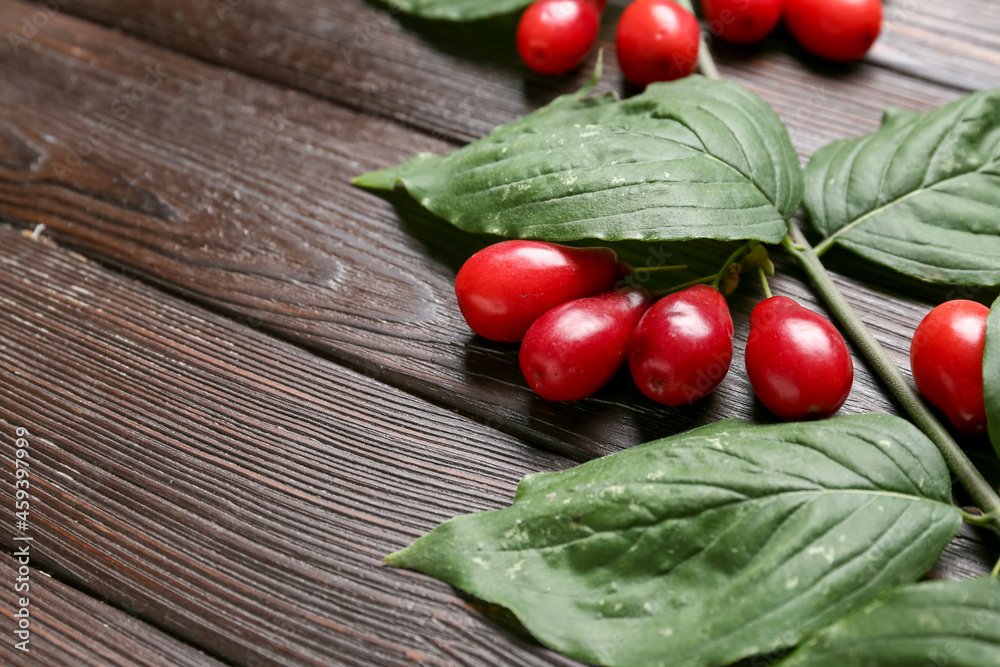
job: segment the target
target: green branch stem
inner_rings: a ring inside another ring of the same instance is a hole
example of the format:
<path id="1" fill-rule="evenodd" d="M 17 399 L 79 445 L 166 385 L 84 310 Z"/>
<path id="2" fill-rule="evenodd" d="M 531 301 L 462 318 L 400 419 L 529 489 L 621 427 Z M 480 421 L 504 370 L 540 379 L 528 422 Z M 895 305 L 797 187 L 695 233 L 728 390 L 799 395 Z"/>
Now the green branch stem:
<path id="1" fill-rule="evenodd" d="M 946 429 L 928 408 L 895 363 L 888 355 L 846 300 L 833 281 L 814 250 L 794 220 L 789 220 L 789 234 L 783 245 L 802 267 L 831 312 L 845 331 L 914 422 L 937 446 L 948 466 L 977 505 L 985 513 L 984 522 L 1000 534 L 1000 498 Z"/>
<path id="2" fill-rule="evenodd" d="M 985 515 L 970 523 L 985 525 L 1000 535 L 1000 497 L 967 456 L 947 430 L 929 409 L 894 362 L 855 312 L 833 281 L 815 251 L 794 220 L 788 220 L 789 232 L 783 243 L 784 247 L 801 265 L 831 312 L 866 359 L 913 421 L 937 446 L 949 468 Z M 699 55 L 699 68 L 704 76 L 718 80 L 719 76 L 710 53 L 702 40 Z M 689 0 L 679 0 L 686 9 L 692 10 Z"/>
<path id="3" fill-rule="evenodd" d="M 770 298 L 773 296 L 768 283 L 767 276 L 765 270 L 763 266 L 758 266 L 757 269 L 763 288 L 766 298 Z"/>

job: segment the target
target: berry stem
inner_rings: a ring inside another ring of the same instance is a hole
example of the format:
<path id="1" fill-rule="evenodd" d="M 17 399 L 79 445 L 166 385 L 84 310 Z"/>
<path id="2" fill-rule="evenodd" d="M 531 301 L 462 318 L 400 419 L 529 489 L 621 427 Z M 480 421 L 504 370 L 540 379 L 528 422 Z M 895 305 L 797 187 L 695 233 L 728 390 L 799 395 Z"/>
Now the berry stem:
<path id="1" fill-rule="evenodd" d="M 937 446 L 949 468 L 985 515 L 979 519 L 979 525 L 985 525 L 1000 535 L 1000 497 L 978 470 L 947 430 L 927 407 L 899 369 L 851 307 L 830 277 L 815 251 L 803 234 L 793 218 L 787 222 L 789 231 L 782 244 L 806 272 L 814 286 L 845 331 L 914 422 Z M 699 54 L 699 64 L 705 77 L 717 79 L 719 75 L 709 52 L 702 42 Z M 684 7 L 691 9 L 689 0 L 679 0 Z"/>
<path id="2" fill-rule="evenodd" d="M 655 272 L 682 271 L 689 267 L 686 265 L 670 265 L 650 267 L 633 267 L 630 265 L 626 266 L 630 273 Z"/>
<path id="3" fill-rule="evenodd" d="M 994 567 L 991 574 L 992 577 L 997 577 L 1000 573 L 1000 561 L 999 559 L 997 563 Z"/>
<path id="4" fill-rule="evenodd" d="M 718 278 L 718 274 L 713 274 L 691 280 L 681 284 L 662 290 L 654 291 L 650 292 L 657 298 L 668 295 L 699 284 L 711 283 Z"/>
<path id="5" fill-rule="evenodd" d="M 768 283 L 766 273 L 763 266 L 758 266 L 757 270 L 761 280 L 766 298 L 770 298 L 773 296 Z"/>
<path id="6" fill-rule="evenodd" d="M 716 66 L 702 34 L 699 38 L 699 46 L 697 59 L 698 63 L 698 67 L 702 75 L 711 79 L 719 79 L 720 77 Z M 693 15 L 697 16 L 690 0 L 677 0 L 679 5 L 688 11 Z"/>
<path id="7" fill-rule="evenodd" d="M 794 220 L 788 220 L 789 232 L 783 243 L 784 247 L 800 264 L 834 316 L 913 421 L 937 446 L 949 468 L 985 515 L 982 522 L 1000 534 L 1000 497 L 965 454 L 947 430 L 927 407 L 895 363 L 888 355 L 846 300 L 833 281 L 820 260 Z"/>
<path id="8" fill-rule="evenodd" d="M 711 284 L 713 288 L 718 289 L 720 282 L 727 272 L 727 270 L 731 265 L 739 260 L 751 250 L 750 242 L 747 242 L 731 254 L 723 264 L 718 273 L 714 276 Z"/>

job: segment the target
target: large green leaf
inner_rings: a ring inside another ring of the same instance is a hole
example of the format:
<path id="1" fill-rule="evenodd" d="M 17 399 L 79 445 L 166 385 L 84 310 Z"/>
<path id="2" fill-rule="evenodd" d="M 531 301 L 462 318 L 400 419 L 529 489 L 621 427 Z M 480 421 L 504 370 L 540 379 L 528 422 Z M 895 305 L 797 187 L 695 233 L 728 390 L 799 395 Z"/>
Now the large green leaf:
<path id="1" fill-rule="evenodd" d="M 509 607 L 540 641 L 577 659 L 607 665 L 713 666 L 799 643 L 804 637 L 873 601 L 878 594 L 923 575 L 960 527 L 960 512 L 950 504 L 949 473 L 935 446 L 907 421 L 887 415 L 868 415 L 766 427 L 732 419 L 635 448 L 561 472 L 530 475 L 521 482 L 512 507 L 451 519 L 387 560 L 388 564 L 420 570 L 482 598 Z"/>
<path id="2" fill-rule="evenodd" d="M 493 131 L 491 135 L 443 157 L 424 153 L 399 167 L 358 177 L 353 183 L 371 189 L 388 189 L 400 185 L 427 209 L 467 231 L 559 241 L 593 238 L 611 240 L 753 239 L 778 243 L 786 232 L 785 220 L 793 215 L 801 200 L 802 174 L 785 126 L 763 100 L 740 85 L 693 76 L 676 82 L 650 85 L 644 93 L 623 101 L 611 95 L 585 98 L 594 82 L 578 94 L 560 97 L 547 107 Z"/>
<path id="3" fill-rule="evenodd" d="M 921 114 L 891 109 L 886 114 L 882 128 L 867 136 L 833 143 L 817 151 L 806 168 L 805 206 L 817 231 L 827 237 L 820 249 L 835 243 L 906 274 L 932 282 L 987 285 L 1000 284 L 1000 90 L 977 93 L 931 112 Z"/>
<path id="4" fill-rule="evenodd" d="M 1000 297 L 994 303 L 987 318 L 986 335 L 983 366 L 984 394 L 989 436 L 995 450 L 1000 454 Z"/>
<path id="5" fill-rule="evenodd" d="M 898 589 L 864 610 L 841 621 L 808 642 L 780 663 L 776 667 L 975 667 L 1000 666 L 1000 581 L 991 577 L 963 581 L 922 583 Z"/>
<path id="6" fill-rule="evenodd" d="M 534 0 L 386 0 L 393 10 L 400 10 L 409 14 L 429 19 L 457 21 L 472 21 L 519 11 L 531 4 Z"/>

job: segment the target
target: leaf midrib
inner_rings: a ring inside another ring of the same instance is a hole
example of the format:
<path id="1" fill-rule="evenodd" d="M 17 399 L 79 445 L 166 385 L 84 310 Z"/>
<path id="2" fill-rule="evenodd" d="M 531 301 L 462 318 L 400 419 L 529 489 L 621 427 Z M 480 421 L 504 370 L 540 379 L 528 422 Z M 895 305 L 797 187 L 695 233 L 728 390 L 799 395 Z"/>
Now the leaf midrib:
<path id="1" fill-rule="evenodd" d="M 830 247 L 836 243 L 838 238 L 869 219 L 913 197 L 933 190 L 938 187 L 951 181 L 982 172 L 987 168 L 995 165 L 995 161 L 986 161 L 981 167 L 974 170 L 961 173 L 935 183 L 929 186 L 919 188 L 899 197 L 894 200 L 868 212 L 851 222 L 843 226 L 814 247 L 817 255 L 821 255 Z"/>
<path id="2" fill-rule="evenodd" d="M 696 147 L 645 131 L 637 131 L 620 125 L 608 124 L 601 126 L 601 130 L 610 130 L 608 134 L 619 134 L 630 137 L 642 137 L 655 141 L 662 141 L 691 150 L 695 155 L 662 160 L 650 160 L 626 163 L 630 165 L 640 165 L 689 159 L 699 156 L 711 159 L 737 175 L 738 179 L 734 183 L 749 183 L 771 207 L 780 213 L 778 205 L 761 187 L 754 178 L 742 172 L 736 167 L 712 154 L 699 134 L 691 126 L 675 116 L 671 115 L 655 118 L 651 115 L 643 117 L 648 120 L 660 120 L 674 122 L 687 130 L 698 139 L 700 146 Z M 559 175 L 575 171 L 571 168 L 531 176 L 515 181 L 504 183 L 473 191 L 473 193 L 485 193 L 535 180 Z M 495 166 L 497 162 L 479 164 L 466 172 L 471 173 Z M 750 163 L 740 141 L 731 133 L 732 138 L 740 148 L 749 165 Z M 513 137 L 495 144 L 512 146 L 515 142 Z M 590 191 L 591 192 L 600 192 L 614 188 Z M 601 165 L 590 169 L 601 169 L 605 167 Z M 697 181 L 682 181 L 686 183 L 697 183 Z M 755 124 L 753 128 L 759 132 L 759 128 Z M 540 149 L 535 149 L 531 152 L 539 152 Z"/>
<path id="3" fill-rule="evenodd" d="M 769 501 L 796 496 L 821 496 L 826 494 L 841 495 L 862 495 L 895 498 L 911 501 L 922 501 L 952 508 L 954 505 L 930 498 L 895 492 L 877 490 L 845 489 L 831 490 L 822 488 L 814 490 L 791 491 L 756 497 L 747 496 L 743 499 L 721 504 L 686 517 L 669 517 L 656 520 L 648 524 L 639 524 L 625 528 L 602 530 L 595 530 L 589 534 L 558 544 L 541 547 L 478 550 L 465 553 L 514 553 L 526 551 L 544 551 L 564 547 L 577 541 L 606 533 L 618 533 L 637 528 L 647 528 L 665 521 L 690 519 L 698 516 L 707 511 L 715 511 L 736 505 Z M 677 481 L 643 481 L 643 483 L 677 484 Z M 736 490 L 714 485 L 704 485 L 731 491 Z M 692 482 L 687 484 L 696 485 L 702 483 Z"/>

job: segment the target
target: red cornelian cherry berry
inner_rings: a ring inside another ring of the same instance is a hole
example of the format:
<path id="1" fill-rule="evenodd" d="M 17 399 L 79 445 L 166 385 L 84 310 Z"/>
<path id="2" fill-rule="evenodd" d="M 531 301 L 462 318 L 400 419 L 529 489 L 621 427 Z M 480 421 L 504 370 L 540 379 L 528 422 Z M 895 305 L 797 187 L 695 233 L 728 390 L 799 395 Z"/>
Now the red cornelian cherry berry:
<path id="1" fill-rule="evenodd" d="M 642 393 L 654 401 L 673 406 L 692 403 L 708 395 L 719 385 L 728 372 L 732 360 L 734 327 L 725 298 L 718 290 L 705 285 L 696 285 L 661 299 L 648 310 L 637 325 L 629 345 L 628 359 L 632 377 Z"/>
<path id="2" fill-rule="evenodd" d="M 626 79 L 635 84 L 643 86 L 653 82 L 674 80 L 691 74 L 696 65 L 700 39 L 700 29 L 697 19 L 689 12 L 671 0 L 635 0 L 626 9 L 619 20 L 616 39 L 619 64 Z"/>
<path id="3" fill-rule="evenodd" d="M 741 44 L 748 44 L 760 41 L 772 31 L 782 16 L 785 0 L 703 0 L 702 7 L 710 30 L 716 35 L 730 42 Z"/>
<path id="4" fill-rule="evenodd" d="M 807 50 L 824 58 L 835 61 L 849 61 L 862 57 L 871 47 L 880 34 L 883 15 L 882 0 L 787 0 L 785 11 L 785 20 L 794 37 Z"/>
<path id="5" fill-rule="evenodd" d="M 981 304 L 966 300 L 952 300 L 936 307 L 919 324 L 912 339 L 910 351 L 911 366 L 917 387 L 930 403 L 944 412 L 956 430 L 967 435 L 984 432 L 987 426 L 984 396 L 983 365 L 986 325 L 989 308 Z"/>
<path id="6" fill-rule="evenodd" d="M 456 278 L 455 289 L 459 307 L 467 323 L 474 332 L 488 339 L 504 342 L 520 342 L 533 322 L 550 309 L 567 301 L 596 295 L 611 290 L 629 269 L 620 263 L 615 252 L 608 248 L 577 248 L 545 242 L 525 240 L 509 240 L 492 245 L 473 255 L 461 268 Z"/>
<path id="7" fill-rule="evenodd" d="M 600 23 L 600 12 L 593 2 L 586 0 L 539 0 L 528 7 L 521 18 L 517 33 L 517 46 L 522 59 L 532 70 L 544 74 L 558 74 L 570 71 L 581 63 L 595 43 Z"/>
<path id="8" fill-rule="evenodd" d="M 520 350 L 520 368 L 531 389 L 543 398 L 555 401 L 572 401 L 591 395 L 607 383 L 621 369 L 632 332 L 639 320 L 652 302 L 651 295 L 642 287 L 626 287 L 616 291 L 568 302 L 554 308 L 539 318 L 527 332 Z"/>
<path id="9" fill-rule="evenodd" d="M 793 421 L 825 418 L 837 412 L 849 396 L 854 377 L 853 362 L 844 339 L 831 322 L 821 315 L 800 305 L 788 297 L 774 296 L 759 303 L 751 313 L 750 330 L 745 352 L 746 371 L 755 393 L 766 408 L 784 421 Z"/>
<path id="10" fill-rule="evenodd" d="M 598 13 L 603 13 L 606 8 L 606 4 L 607 0 L 587 0 L 591 4 L 597 9 Z"/>

